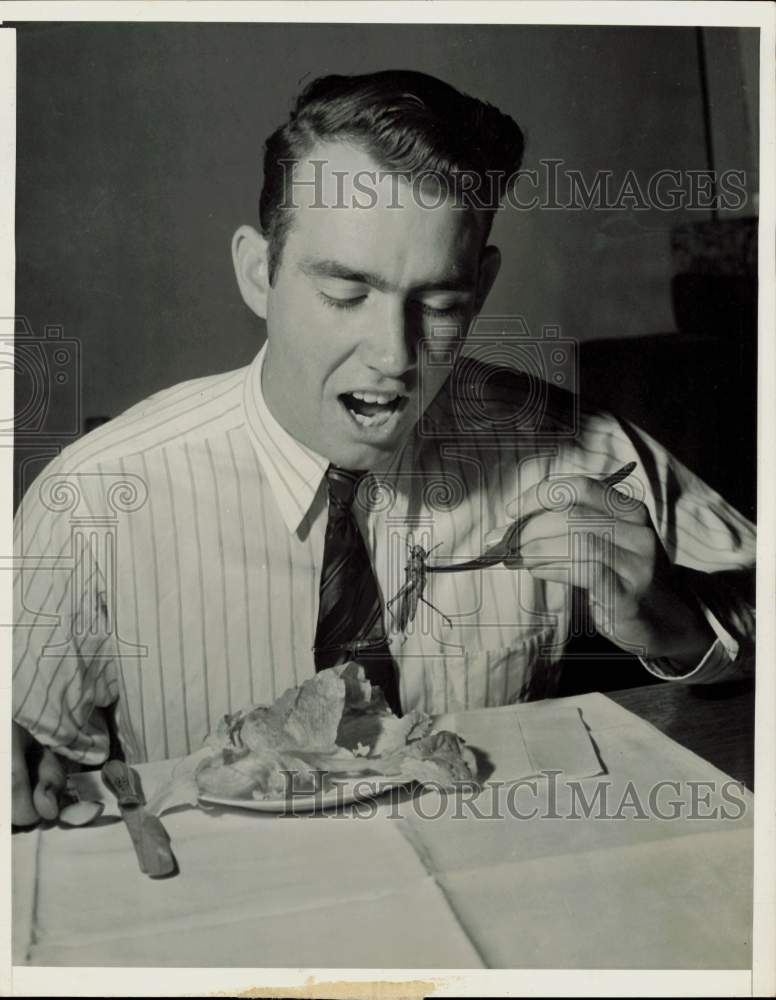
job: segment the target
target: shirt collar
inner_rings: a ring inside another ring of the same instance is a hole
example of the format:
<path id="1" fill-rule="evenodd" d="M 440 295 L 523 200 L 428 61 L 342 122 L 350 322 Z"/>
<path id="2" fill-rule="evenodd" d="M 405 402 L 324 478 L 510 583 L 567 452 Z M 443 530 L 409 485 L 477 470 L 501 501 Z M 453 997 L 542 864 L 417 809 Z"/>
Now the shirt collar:
<path id="1" fill-rule="evenodd" d="M 281 426 L 269 411 L 262 391 L 261 378 L 267 347 L 266 342 L 247 370 L 244 386 L 244 405 L 247 419 L 261 465 L 289 532 L 296 533 L 312 505 L 330 462 L 300 443 Z"/>

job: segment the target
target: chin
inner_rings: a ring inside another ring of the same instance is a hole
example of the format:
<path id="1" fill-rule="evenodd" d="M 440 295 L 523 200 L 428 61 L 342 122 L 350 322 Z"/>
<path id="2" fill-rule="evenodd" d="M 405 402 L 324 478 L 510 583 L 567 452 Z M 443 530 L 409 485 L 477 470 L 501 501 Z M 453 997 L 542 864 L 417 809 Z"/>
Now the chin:
<path id="1" fill-rule="evenodd" d="M 346 469 L 369 471 L 378 471 L 385 468 L 408 437 L 408 431 L 382 440 L 372 442 L 339 436 L 331 441 L 331 446 L 321 453 L 326 455 L 332 463 Z"/>
<path id="2" fill-rule="evenodd" d="M 335 456 L 331 460 L 334 464 L 347 469 L 355 470 L 372 471 L 384 466 L 396 450 L 398 444 L 384 449 L 362 444 L 355 444 L 347 448 L 332 449 L 331 454 Z"/>

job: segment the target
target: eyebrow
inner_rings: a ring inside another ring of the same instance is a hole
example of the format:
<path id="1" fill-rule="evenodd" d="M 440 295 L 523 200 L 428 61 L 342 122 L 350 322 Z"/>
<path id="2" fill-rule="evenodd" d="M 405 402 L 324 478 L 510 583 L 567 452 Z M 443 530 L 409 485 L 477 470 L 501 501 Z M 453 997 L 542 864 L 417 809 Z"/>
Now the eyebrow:
<path id="1" fill-rule="evenodd" d="M 370 286 L 382 292 L 392 290 L 394 286 L 381 276 L 367 271 L 355 270 L 333 259 L 301 258 L 298 266 L 303 273 L 313 276 L 337 279 Z M 474 283 L 461 276 L 425 283 L 415 287 L 412 291 L 447 291 L 472 292 L 476 289 Z"/>

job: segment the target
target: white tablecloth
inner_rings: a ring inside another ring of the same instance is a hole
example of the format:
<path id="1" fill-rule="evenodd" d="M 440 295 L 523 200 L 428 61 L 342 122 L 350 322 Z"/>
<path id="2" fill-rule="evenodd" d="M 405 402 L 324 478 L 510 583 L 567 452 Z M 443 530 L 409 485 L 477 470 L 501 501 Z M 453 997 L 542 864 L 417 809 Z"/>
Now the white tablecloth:
<path id="1" fill-rule="evenodd" d="M 382 800 L 356 814 L 273 816 L 230 810 L 172 812 L 164 817 L 181 870 L 175 878 L 155 881 L 141 875 L 125 827 L 105 816 L 99 825 L 74 831 L 53 827 L 14 836 L 14 951 L 16 964 L 127 966 L 462 968 L 747 968 L 751 965 L 752 797 L 726 785 L 725 775 L 600 694 L 461 714 L 440 719 L 439 726 L 453 728 L 490 759 L 490 783 L 475 800 L 426 791 L 421 797 Z M 161 772 L 156 764 L 141 769 L 147 793 Z M 606 799 L 586 817 L 580 794 L 593 804 L 596 791 Z M 543 771 L 559 772 L 516 786 L 512 780 Z"/>

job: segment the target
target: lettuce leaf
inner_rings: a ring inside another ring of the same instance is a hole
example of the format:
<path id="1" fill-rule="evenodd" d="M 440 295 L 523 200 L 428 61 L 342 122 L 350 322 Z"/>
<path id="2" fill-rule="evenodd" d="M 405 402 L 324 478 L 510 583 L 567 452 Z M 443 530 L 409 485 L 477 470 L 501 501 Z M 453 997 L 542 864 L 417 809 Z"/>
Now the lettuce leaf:
<path id="1" fill-rule="evenodd" d="M 432 731 L 433 719 L 416 709 L 399 718 L 392 713 L 380 688 L 371 686 L 361 666 L 352 662 L 321 672 L 297 687 L 288 689 L 270 705 L 255 705 L 224 717 L 206 741 L 204 756 L 194 754 L 160 800 L 164 809 L 173 807 L 166 803 L 195 802 L 198 791 L 229 798 L 284 798 L 288 791 L 288 772 L 294 773 L 294 791 L 315 790 L 320 771 L 339 776 L 375 775 L 446 786 L 474 779 L 476 770 L 473 756 L 456 733 Z"/>

